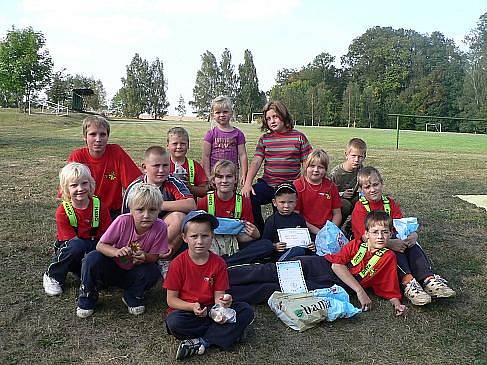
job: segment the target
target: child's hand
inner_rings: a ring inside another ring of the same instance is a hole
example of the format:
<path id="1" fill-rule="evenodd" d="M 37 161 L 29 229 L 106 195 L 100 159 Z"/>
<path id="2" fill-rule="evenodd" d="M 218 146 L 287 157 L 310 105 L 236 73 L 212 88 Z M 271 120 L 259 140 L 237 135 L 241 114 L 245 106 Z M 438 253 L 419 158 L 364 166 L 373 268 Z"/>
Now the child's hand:
<path id="1" fill-rule="evenodd" d="M 168 248 L 168 249 L 169 250 L 164 253 L 160 253 L 159 255 L 159 259 L 163 259 L 163 260 L 171 256 L 173 251 L 172 248 Z"/>
<path id="2" fill-rule="evenodd" d="M 132 254 L 132 251 L 130 247 L 126 246 L 120 248 L 115 252 L 114 257 L 121 257 L 128 256 Z"/>
<path id="3" fill-rule="evenodd" d="M 275 251 L 280 252 L 281 252 L 285 251 L 286 247 L 286 243 L 284 242 L 278 242 L 273 244 L 274 246 Z"/>
<path id="4" fill-rule="evenodd" d="M 243 185 L 241 190 L 241 194 L 245 197 L 249 198 L 250 196 L 250 194 L 255 195 L 255 192 L 252 186 Z"/>
<path id="5" fill-rule="evenodd" d="M 388 244 L 388 247 L 392 250 L 398 252 L 404 252 L 404 250 L 408 248 L 408 246 L 406 242 L 402 240 L 398 239 L 391 239 Z"/>
<path id="6" fill-rule="evenodd" d="M 196 316 L 201 317 L 206 317 L 207 315 L 207 309 L 206 307 L 202 308 L 201 307 L 200 303 L 196 302 L 194 303 L 193 304 L 193 312 Z"/>
<path id="7" fill-rule="evenodd" d="M 372 308 L 372 302 L 365 291 L 363 289 L 358 292 L 357 293 L 357 297 L 361 305 L 361 308 L 363 312 L 370 311 Z"/>
<path id="8" fill-rule="evenodd" d="M 353 190 L 355 189 L 349 188 L 351 189 L 346 189 L 343 193 L 343 198 L 347 199 L 351 199 L 353 195 Z"/>
<path id="9" fill-rule="evenodd" d="M 312 243 L 308 244 L 307 248 L 312 251 L 315 252 L 316 252 L 316 251 L 315 243 L 314 242 L 310 242 Z"/>
<path id="10" fill-rule="evenodd" d="M 132 254 L 132 261 L 134 265 L 139 265 L 145 263 L 146 259 L 146 254 L 144 251 L 140 250 Z"/>
<path id="11" fill-rule="evenodd" d="M 246 177 L 242 176 L 240 179 L 239 183 L 241 187 L 243 187 L 245 183 L 246 179 Z"/>
<path id="12" fill-rule="evenodd" d="M 257 238 L 260 236 L 260 232 L 259 232 L 257 227 L 252 223 L 248 221 L 242 221 L 242 222 L 244 225 L 244 233 L 253 238 Z"/>
<path id="13" fill-rule="evenodd" d="M 407 236 L 407 238 L 403 241 L 407 244 L 408 248 L 412 247 L 413 246 L 417 243 L 417 240 L 418 236 L 416 232 L 412 232 L 411 234 Z"/>
<path id="14" fill-rule="evenodd" d="M 397 305 L 394 306 L 395 314 L 397 316 L 406 316 L 408 311 L 408 310 L 407 306 L 403 304 L 398 304 L 400 305 L 395 306 Z"/>
<path id="15" fill-rule="evenodd" d="M 219 298 L 219 304 L 223 307 L 227 308 L 230 307 L 233 301 L 233 299 L 231 295 L 229 294 L 225 294 Z"/>

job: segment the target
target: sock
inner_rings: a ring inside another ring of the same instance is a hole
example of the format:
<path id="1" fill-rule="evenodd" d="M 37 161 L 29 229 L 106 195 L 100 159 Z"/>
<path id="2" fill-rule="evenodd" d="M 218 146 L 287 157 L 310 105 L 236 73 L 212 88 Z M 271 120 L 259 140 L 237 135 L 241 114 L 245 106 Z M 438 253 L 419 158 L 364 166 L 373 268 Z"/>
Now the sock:
<path id="1" fill-rule="evenodd" d="M 205 338 L 201 337 L 200 336 L 199 340 L 201 344 L 205 347 L 205 349 L 209 347 L 210 347 L 210 343 Z"/>
<path id="2" fill-rule="evenodd" d="M 428 276 L 423 280 L 423 284 L 430 280 L 431 279 L 435 277 L 431 275 L 429 276 Z"/>
<path id="3" fill-rule="evenodd" d="M 407 274 L 403 277 L 402 282 L 402 284 L 405 285 L 409 283 L 413 278 L 414 280 L 414 278 L 411 274 Z"/>

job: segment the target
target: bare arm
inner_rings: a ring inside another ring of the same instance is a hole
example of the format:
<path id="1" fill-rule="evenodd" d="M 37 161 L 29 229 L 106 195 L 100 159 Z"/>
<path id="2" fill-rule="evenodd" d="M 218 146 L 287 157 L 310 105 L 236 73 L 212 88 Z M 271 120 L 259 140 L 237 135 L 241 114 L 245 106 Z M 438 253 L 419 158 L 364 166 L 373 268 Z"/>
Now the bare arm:
<path id="1" fill-rule="evenodd" d="M 132 254 L 132 250 L 128 246 L 124 246 L 124 247 L 118 249 L 109 244 L 104 243 L 102 242 L 98 242 L 96 246 L 96 250 L 100 252 L 104 255 L 108 257 L 120 257 L 127 256 Z"/>
<path id="2" fill-rule="evenodd" d="M 197 185 L 199 186 L 187 184 L 188 188 L 194 197 L 204 197 L 206 194 L 208 190 L 208 183 L 203 183 L 205 184 Z"/>
<path id="3" fill-rule="evenodd" d="M 207 313 L 207 308 L 202 308 L 199 302 L 193 303 L 187 302 L 179 298 L 179 292 L 177 291 L 167 289 L 167 302 L 168 306 L 174 309 L 192 312 L 197 316 L 201 317 L 205 317 Z"/>
<path id="4" fill-rule="evenodd" d="M 172 201 L 164 201 L 162 204 L 161 209 L 168 212 L 177 211 L 185 213 L 187 213 L 193 210 L 196 210 L 196 204 L 194 199 L 192 198 L 187 198 L 185 199 L 178 200 Z"/>
<path id="5" fill-rule="evenodd" d="M 253 223 L 246 221 L 244 221 L 244 231 L 237 236 L 237 240 L 239 243 L 243 243 L 258 239 L 260 238 L 260 233 L 257 228 Z"/>
<path id="6" fill-rule="evenodd" d="M 254 157 L 251 163 L 247 174 L 245 183 L 241 191 L 242 195 L 249 197 L 251 193 L 255 196 L 255 192 L 253 190 L 252 185 L 253 181 L 259 170 L 261 166 L 263 161 L 263 157 L 258 156 L 254 156 Z"/>
<path id="7" fill-rule="evenodd" d="M 307 227 L 310 232 L 311 233 L 316 234 L 318 233 L 320 229 L 314 225 L 306 221 L 306 223 Z"/>
<path id="8" fill-rule="evenodd" d="M 336 208 L 332 210 L 332 221 L 337 227 L 341 227 L 340 226 L 342 222 L 342 219 L 341 208 Z"/>
<path id="9" fill-rule="evenodd" d="M 349 287 L 356 292 L 359 302 L 361 303 L 361 307 L 363 311 L 367 311 L 367 310 L 371 309 L 372 302 L 360 284 L 348 270 L 348 269 L 345 265 L 333 263 L 332 265 L 332 269 L 339 278 Z"/>
<path id="10" fill-rule="evenodd" d="M 210 177 L 211 173 L 210 166 L 210 159 L 211 149 L 212 147 L 210 143 L 206 141 L 203 141 L 202 152 L 202 159 L 201 163 L 207 177 Z"/>
<path id="11" fill-rule="evenodd" d="M 248 168 L 248 158 L 246 150 L 245 144 L 240 144 L 242 145 L 238 145 L 238 152 L 240 164 L 240 184 L 241 186 L 245 185 Z"/>

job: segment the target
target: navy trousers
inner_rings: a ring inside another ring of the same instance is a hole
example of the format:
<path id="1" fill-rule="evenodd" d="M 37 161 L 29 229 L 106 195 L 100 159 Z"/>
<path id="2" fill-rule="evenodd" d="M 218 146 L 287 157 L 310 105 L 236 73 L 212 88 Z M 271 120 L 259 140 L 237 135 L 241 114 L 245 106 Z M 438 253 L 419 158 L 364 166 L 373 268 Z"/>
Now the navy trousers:
<path id="1" fill-rule="evenodd" d="M 398 274 L 400 281 L 406 274 L 410 274 L 420 282 L 429 276 L 433 276 L 433 273 L 431 265 L 425 253 L 419 244 L 416 244 L 411 247 L 406 249 L 403 253 L 393 251 L 396 255 L 398 270 Z"/>
<path id="2" fill-rule="evenodd" d="M 254 223 L 259 230 L 262 235 L 264 227 L 264 221 L 261 209 L 261 206 L 271 203 L 275 193 L 275 188 L 271 187 L 262 179 L 258 179 L 256 183 L 253 187 L 255 195 L 251 194 L 252 212 L 253 210 Z"/>
<path id="3" fill-rule="evenodd" d="M 56 251 L 54 255 L 52 263 L 49 266 L 46 272 L 48 276 L 56 280 L 62 285 L 64 284 L 68 272 L 73 272 L 76 276 L 80 277 L 81 273 L 81 266 L 82 260 L 86 254 L 94 250 L 96 246 L 97 241 L 87 239 L 73 238 L 56 247 Z"/>
<path id="4" fill-rule="evenodd" d="M 148 263 L 137 265 L 129 270 L 125 270 L 119 267 L 113 258 L 110 258 L 97 251 L 91 251 L 85 258 L 82 265 L 80 294 L 78 300 L 78 306 L 83 309 L 93 309 L 98 298 L 98 291 L 103 288 L 113 286 L 124 289 L 123 297 L 128 306 L 134 307 L 143 305 L 144 293 L 157 283 L 161 276 L 160 271 L 156 263 Z"/>
<path id="5" fill-rule="evenodd" d="M 239 251 L 232 255 L 223 257 L 228 266 L 235 265 L 254 263 L 266 258 L 270 257 L 274 251 L 274 247 L 271 241 L 266 239 L 262 239 L 260 240 L 256 240 L 246 243 L 241 244 Z"/>
<path id="6" fill-rule="evenodd" d="M 211 345 L 215 345 L 223 349 L 228 349 L 241 337 L 245 329 L 254 319 L 254 312 L 252 308 L 249 304 L 241 302 L 234 302 L 231 307 L 236 311 L 236 323 L 217 324 L 209 317 L 198 317 L 193 312 L 178 310 L 171 312 L 166 319 L 166 324 L 169 334 L 173 335 L 180 340 L 203 337 Z M 208 306 L 208 313 L 210 309 Z"/>

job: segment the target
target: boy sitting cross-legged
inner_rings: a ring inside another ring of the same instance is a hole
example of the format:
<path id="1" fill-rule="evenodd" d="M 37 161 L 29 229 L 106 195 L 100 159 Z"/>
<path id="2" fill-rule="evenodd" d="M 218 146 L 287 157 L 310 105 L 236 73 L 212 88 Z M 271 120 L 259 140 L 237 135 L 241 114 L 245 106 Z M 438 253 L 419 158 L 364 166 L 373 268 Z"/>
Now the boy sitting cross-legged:
<path id="1" fill-rule="evenodd" d="M 166 319 L 166 325 L 169 333 L 182 340 L 177 351 L 176 359 L 180 359 L 197 354 L 203 354 L 208 347 L 212 345 L 227 349 L 241 337 L 246 327 L 253 321 L 254 315 L 253 310 L 246 302 L 232 302 L 232 297 L 224 292 L 229 288 L 227 267 L 223 259 L 209 251 L 212 241 L 213 231 L 218 225 L 217 219 L 203 210 L 189 212 L 182 224 L 183 239 L 188 245 L 188 249 L 179 255 L 171 262 L 164 286 L 167 290 L 167 303 L 169 307 L 169 313 Z M 210 308 L 216 303 L 224 307 L 232 307 L 236 312 L 236 323 L 216 322 L 209 317 Z"/>
<path id="2" fill-rule="evenodd" d="M 456 292 L 449 288 L 442 276 L 434 274 L 430 262 L 425 253 L 417 242 L 418 234 L 414 231 L 404 240 L 394 237 L 389 240 L 388 246 L 397 255 L 398 271 L 401 282 L 404 287 L 404 295 L 415 305 L 424 305 L 430 303 L 432 298 L 444 298 L 454 296 Z M 363 222 L 368 212 L 378 210 L 386 211 L 393 219 L 403 217 L 400 207 L 392 198 L 383 194 L 383 180 L 378 170 L 373 167 L 364 167 L 358 172 L 357 179 L 363 195 L 355 205 L 352 215 L 352 230 L 355 238 L 360 239 L 364 237 L 365 229 Z"/>
<path id="3" fill-rule="evenodd" d="M 102 288 L 109 286 L 114 286 L 125 289 L 122 300 L 127 307 L 130 314 L 137 315 L 144 313 L 145 309 L 143 302 L 144 293 L 152 287 L 160 278 L 160 272 L 156 261 L 161 254 L 169 255 L 167 240 L 167 227 L 163 220 L 158 219 L 158 215 L 162 202 L 162 195 L 158 189 L 152 185 L 144 183 L 139 183 L 133 187 L 127 199 L 130 210 L 130 214 L 123 214 L 118 217 L 100 239 L 96 247 L 96 251 L 90 252 L 83 261 L 81 273 L 81 283 L 76 314 L 81 319 L 92 315 L 98 298 L 98 291 Z"/>
<path id="4" fill-rule="evenodd" d="M 55 245 L 55 254 L 52 261 L 43 276 L 43 284 L 45 292 L 51 296 L 61 294 L 67 273 L 72 272 L 79 277 L 81 268 L 81 262 L 86 253 L 94 250 L 99 238 L 107 229 L 111 223 L 110 214 L 105 205 L 101 203 L 99 198 L 93 195 L 95 188 L 95 182 L 88 167 L 80 163 L 72 162 L 63 167 L 59 174 L 61 192 L 63 201 L 56 210 L 55 216 L 57 228 L 57 241 Z"/>

